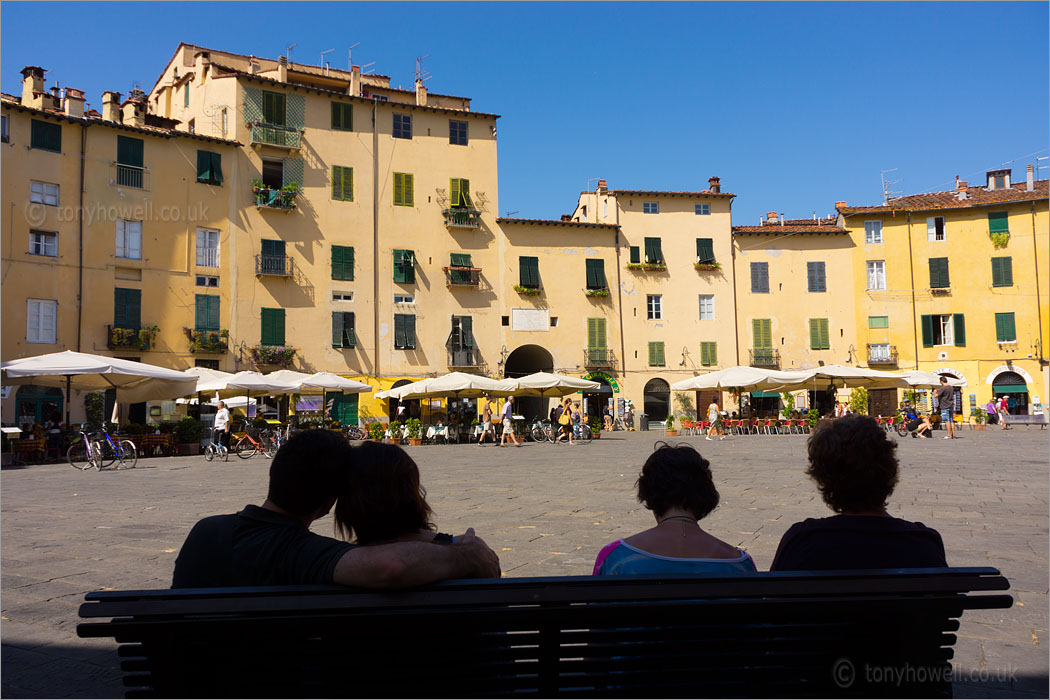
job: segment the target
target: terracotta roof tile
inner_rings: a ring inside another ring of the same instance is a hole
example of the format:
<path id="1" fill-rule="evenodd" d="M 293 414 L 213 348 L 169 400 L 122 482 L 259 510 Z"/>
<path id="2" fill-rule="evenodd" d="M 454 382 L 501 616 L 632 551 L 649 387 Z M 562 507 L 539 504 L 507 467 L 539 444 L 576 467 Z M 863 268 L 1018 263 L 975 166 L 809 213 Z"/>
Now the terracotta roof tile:
<path id="1" fill-rule="evenodd" d="M 636 196 L 666 196 L 689 197 L 702 197 L 700 196 L 731 198 L 735 197 L 735 194 L 724 192 L 714 193 L 709 190 L 705 190 L 697 192 L 681 191 L 664 191 L 642 190 L 610 190 L 609 193 L 615 196 L 623 195 Z M 583 194 L 592 194 L 590 193 L 580 193 Z"/>
<path id="2" fill-rule="evenodd" d="M 782 227 L 779 222 L 766 224 L 759 226 L 732 226 L 732 234 L 753 234 L 772 235 L 795 234 L 848 234 L 848 231 L 833 224 L 823 223 L 818 223 L 813 220 L 786 220 Z"/>
<path id="3" fill-rule="evenodd" d="M 958 190 L 911 195 L 890 199 L 887 205 L 851 207 L 842 207 L 837 210 L 846 216 L 860 214 L 905 211 L 924 211 L 946 209 L 961 209 L 1005 203 L 1046 199 L 1050 193 L 1050 181 L 1046 180 L 1034 181 L 1034 191 L 1028 193 L 1026 182 L 1012 183 L 1010 188 L 990 190 L 982 186 L 969 187 L 965 190 L 966 198 L 960 200 Z"/>
<path id="4" fill-rule="evenodd" d="M 513 218 L 499 217 L 495 220 L 500 224 L 541 224 L 578 227 L 591 228 L 607 230 L 614 230 L 619 228 L 616 224 L 606 224 L 583 222 L 555 220 L 524 218 Z"/>

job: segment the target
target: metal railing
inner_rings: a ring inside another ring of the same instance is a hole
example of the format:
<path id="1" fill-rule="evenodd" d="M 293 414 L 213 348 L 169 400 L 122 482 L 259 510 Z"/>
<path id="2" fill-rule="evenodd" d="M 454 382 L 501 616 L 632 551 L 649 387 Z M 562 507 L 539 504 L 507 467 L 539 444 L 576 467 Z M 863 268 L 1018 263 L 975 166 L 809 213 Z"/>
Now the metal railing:
<path id="1" fill-rule="evenodd" d="M 293 274 L 293 259 L 285 255 L 257 254 L 255 258 L 256 264 L 256 275 L 262 275 L 291 277 Z"/>
<path id="2" fill-rule="evenodd" d="M 188 333 L 190 341 L 190 353 L 224 354 L 228 352 L 229 344 L 229 336 L 228 331 L 222 330 L 204 330 L 190 329 Z"/>
<path id="3" fill-rule="evenodd" d="M 479 286 L 481 269 L 472 267 L 449 266 L 443 268 L 445 273 L 447 286 Z"/>
<path id="4" fill-rule="evenodd" d="M 152 347 L 155 331 L 151 333 L 149 329 L 129 328 L 111 325 L 106 325 L 107 339 L 107 348 L 112 350 L 117 349 L 129 349 L 147 350 Z"/>
<path id="5" fill-rule="evenodd" d="M 480 354 L 476 349 L 470 348 L 471 349 L 463 348 L 459 349 L 451 348 L 448 351 L 449 356 L 448 361 L 448 367 L 477 367 L 481 365 L 481 359 Z"/>
<path id="6" fill-rule="evenodd" d="M 588 348 L 584 350 L 584 366 L 588 368 L 601 367 L 613 367 L 615 364 L 615 357 L 611 348 Z"/>
<path id="7" fill-rule="evenodd" d="M 196 253 L 196 265 L 200 267 L 219 267 L 219 252 L 217 248 L 205 247 L 198 247 Z"/>
<path id="8" fill-rule="evenodd" d="M 139 167 L 124 165 L 118 163 L 116 167 L 116 185 L 142 189 L 144 185 L 144 169 Z"/>
<path id="9" fill-rule="evenodd" d="M 259 208 L 289 211 L 296 209 L 295 199 L 299 194 L 299 190 L 293 191 L 285 191 L 280 187 L 255 187 L 253 192 L 255 199 L 256 206 Z"/>
<path id="10" fill-rule="evenodd" d="M 453 208 L 443 210 L 446 226 L 452 228 L 480 228 L 480 211 L 472 209 L 467 209 Z"/>
<path id="11" fill-rule="evenodd" d="M 867 344 L 867 365 L 898 365 L 898 354 L 896 346 L 877 345 Z"/>
<path id="12" fill-rule="evenodd" d="M 301 131 L 283 126 L 259 124 L 253 124 L 251 131 L 251 144 L 259 143 L 283 148 L 296 149 L 301 148 Z"/>
<path id="13" fill-rule="evenodd" d="M 754 348 L 749 351 L 750 359 L 750 365 L 757 367 L 780 367 L 780 351 L 772 348 Z"/>

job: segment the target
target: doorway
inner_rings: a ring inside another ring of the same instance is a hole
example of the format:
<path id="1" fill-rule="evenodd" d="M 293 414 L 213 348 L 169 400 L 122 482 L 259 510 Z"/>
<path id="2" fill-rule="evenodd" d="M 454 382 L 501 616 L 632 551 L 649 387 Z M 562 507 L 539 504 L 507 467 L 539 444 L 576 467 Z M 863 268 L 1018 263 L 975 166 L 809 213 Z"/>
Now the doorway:
<path id="1" fill-rule="evenodd" d="M 993 379 L 993 396 L 997 400 L 1004 396 L 1006 397 L 1009 405 L 1009 411 L 1011 415 L 1028 415 L 1029 400 L 1026 382 L 1022 376 L 1015 372 L 1002 372 Z"/>
<path id="2" fill-rule="evenodd" d="M 388 421 L 398 420 L 403 422 L 411 418 L 421 418 L 420 399 L 414 399 L 402 401 L 395 398 L 388 399 Z M 404 379 L 396 381 L 391 388 L 398 388 L 415 382 L 412 380 Z M 404 411 L 399 411 L 400 406 L 404 406 Z"/>
<path id="3" fill-rule="evenodd" d="M 554 363 L 552 355 L 543 346 L 533 345 L 524 345 L 517 348 L 507 357 L 504 367 L 503 378 L 513 378 L 526 376 L 538 372 L 545 372 L 552 373 L 554 369 Z M 515 410 L 530 422 L 537 417 L 542 418 L 547 417 L 550 399 L 546 397 L 529 397 L 524 396 L 515 398 Z"/>
<path id="4" fill-rule="evenodd" d="M 599 382 L 600 386 L 596 391 L 588 391 L 583 393 L 583 399 L 586 405 L 586 417 L 589 424 L 591 419 L 597 417 L 600 422 L 604 423 L 604 413 L 605 409 L 613 398 L 614 393 L 612 388 L 606 380 L 600 377 L 592 377 L 591 381 Z"/>
<path id="5" fill-rule="evenodd" d="M 669 414 L 670 400 L 670 391 L 668 382 L 658 378 L 653 378 L 646 383 L 643 393 L 643 410 L 650 422 L 654 421 L 661 422 L 666 420 Z"/>
<path id="6" fill-rule="evenodd" d="M 16 394 L 16 413 L 18 417 L 18 426 L 22 427 L 29 423 L 30 428 L 34 425 L 43 425 L 46 420 L 54 419 L 60 423 L 64 420 L 63 413 L 64 397 L 61 389 L 31 385 L 26 385 L 19 388 Z"/>

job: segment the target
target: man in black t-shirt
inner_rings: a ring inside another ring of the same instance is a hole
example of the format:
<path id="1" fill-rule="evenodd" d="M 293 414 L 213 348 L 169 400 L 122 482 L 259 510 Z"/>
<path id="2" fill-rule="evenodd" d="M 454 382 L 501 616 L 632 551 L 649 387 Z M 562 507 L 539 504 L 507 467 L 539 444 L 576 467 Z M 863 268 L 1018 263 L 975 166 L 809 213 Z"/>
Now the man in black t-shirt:
<path id="1" fill-rule="evenodd" d="M 271 463 L 268 495 L 262 506 L 249 505 L 236 514 L 212 516 L 202 519 L 192 528 L 176 560 L 172 588 L 185 588 L 336 583 L 371 588 L 394 588 L 420 585 L 443 579 L 500 577 L 499 561 L 495 553 L 469 529 L 452 544 L 405 542 L 361 547 L 310 532 L 309 525 L 330 512 L 353 457 L 349 444 L 337 434 L 322 429 L 303 432 L 283 445 Z"/>

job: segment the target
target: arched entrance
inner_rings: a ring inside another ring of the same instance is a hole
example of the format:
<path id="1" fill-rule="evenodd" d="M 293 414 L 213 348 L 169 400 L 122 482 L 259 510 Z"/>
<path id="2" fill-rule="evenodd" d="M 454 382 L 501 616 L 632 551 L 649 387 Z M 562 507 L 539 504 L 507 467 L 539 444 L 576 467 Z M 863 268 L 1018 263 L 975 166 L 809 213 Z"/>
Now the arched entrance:
<path id="1" fill-rule="evenodd" d="M 31 385 L 26 385 L 19 388 L 16 394 L 16 414 L 18 418 L 18 426 L 42 424 L 48 420 L 54 418 L 60 423 L 64 420 L 62 413 L 64 399 L 61 389 Z"/>
<path id="2" fill-rule="evenodd" d="M 670 390 L 667 382 L 658 378 L 653 378 L 646 383 L 643 394 L 643 410 L 649 421 L 665 421 L 669 414 L 670 400 Z"/>
<path id="3" fill-rule="evenodd" d="M 521 377 L 538 372 L 553 372 L 554 364 L 552 355 L 543 346 L 533 345 L 523 345 L 510 353 L 505 362 L 503 374 L 505 378 Z M 515 407 L 518 413 L 525 416 L 529 422 L 536 417 L 546 418 L 550 399 L 538 397 L 517 397 L 515 401 Z"/>
<path id="4" fill-rule="evenodd" d="M 993 381 L 993 395 L 997 400 L 1003 396 L 1007 398 L 1011 415 L 1028 415 L 1028 392 L 1025 380 L 1020 374 L 1012 371 L 1005 371 L 997 375 Z"/>
<path id="5" fill-rule="evenodd" d="M 606 406 L 609 406 L 611 400 L 613 399 L 614 391 L 608 380 L 601 376 L 588 376 L 587 378 L 600 384 L 599 390 L 593 391 L 587 391 L 583 393 L 583 398 L 586 405 L 586 416 L 590 423 L 590 419 L 596 417 L 602 420 Z"/>
<path id="6" fill-rule="evenodd" d="M 957 386 L 953 388 L 953 415 L 962 415 L 962 389 Z M 948 378 L 949 381 L 955 379 L 962 379 L 957 373 L 941 371 L 937 373 L 941 376 Z"/>
<path id="7" fill-rule="evenodd" d="M 388 420 L 406 420 L 410 418 L 421 418 L 420 399 L 410 399 L 403 402 L 391 397 L 388 401 Z M 403 379 L 394 383 L 391 388 L 396 388 L 414 383 L 413 380 Z M 406 410 L 398 417 L 398 408 L 403 404 Z"/>

